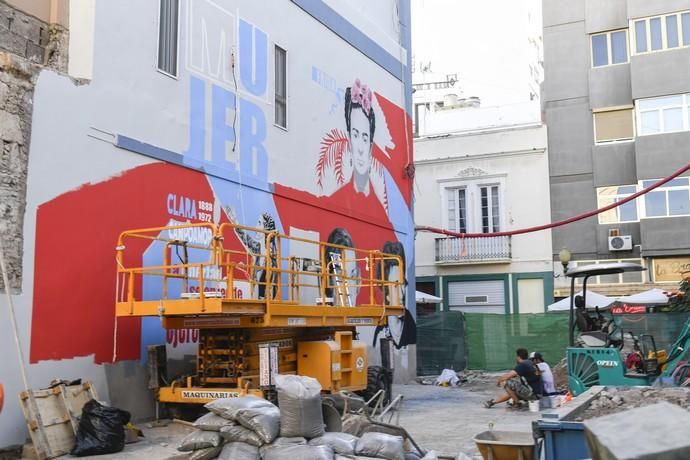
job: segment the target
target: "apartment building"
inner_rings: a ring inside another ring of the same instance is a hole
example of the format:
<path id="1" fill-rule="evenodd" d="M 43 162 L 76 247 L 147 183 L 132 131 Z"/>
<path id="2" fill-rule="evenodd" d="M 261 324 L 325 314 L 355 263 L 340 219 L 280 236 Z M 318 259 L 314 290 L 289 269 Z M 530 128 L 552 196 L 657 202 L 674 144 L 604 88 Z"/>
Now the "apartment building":
<path id="1" fill-rule="evenodd" d="M 558 220 L 616 202 L 671 174 L 690 162 L 690 83 L 686 77 L 690 66 L 690 0 L 630 0 L 588 1 L 543 0 L 545 73 L 543 108 L 549 131 L 548 142 L 552 220 Z M 573 265 L 614 261 L 632 261 L 642 263 L 649 269 L 646 273 L 609 276 L 594 280 L 594 289 L 606 294 L 625 294 L 647 289 L 653 285 L 673 289 L 690 266 L 690 175 L 686 174 L 634 201 L 602 214 L 553 231 L 554 272 L 561 272 L 558 254 L 565 247 L 572 253 Z M 556 295 L 564 293 L 562 276 L 557 283 Z"/>

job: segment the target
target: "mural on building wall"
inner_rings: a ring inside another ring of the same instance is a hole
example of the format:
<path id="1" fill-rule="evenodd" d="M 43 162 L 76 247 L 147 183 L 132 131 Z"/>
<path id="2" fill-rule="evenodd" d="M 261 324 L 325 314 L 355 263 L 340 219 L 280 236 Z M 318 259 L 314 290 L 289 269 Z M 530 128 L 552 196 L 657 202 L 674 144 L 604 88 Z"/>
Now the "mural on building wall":
<path id="1" fill-rule="evenodd" d="M 266 141 L 269 134 L 267 118 L 274 110 L 268 99 L 268 35 L 249 21 L 232 17 L 238 39 L 238 82 L 197 56 L 197 42 L 189 39 L 186 65 L 189 71 L 189 141 L 179 163 L 157 162 L 121 171 L 118 175 L 96 183 L 87 182 L 39 205 L 36 216 L 36 244 L 30 355 L 31 363 L 93 355 L 95 363 L 146 358 L 146 345 L 167 342 L 170 357 L 192 353 L 199 335 L 195 330 L 163 331 L 158 318 L 122 318 L 115 322 L 115 246 L 121 230 L 178 225 L 190 222 L 235 223 L 291 235 L 308 235 L 316 239 L 364 249 L 378 249 L 403 256 L 403 267 L 387 265 L 382 275 L 389 279 L 407 280 L 413 246 L 413 228 L 411 222 L 411 177 L 404 172 L 411 161 L 411 121 L 403 109 L 353 76 L 353 84 L 342 92 L 334 88 L 327 110 L 342 100 L 343 125 L 333 127 L 310 147 L 319 153 L 317 164 L 305 169 L 300 183 L 269 182 L 272 155 L 288 155 L 287 151 L 269 151 Z M 163 247 L 143 240 L 128 242 L 126 266 L 163 264 Z M 224 242 L 237 251 L 259 252 L 267 243 L 264 233 L 238 230 Z M 266 297 L 262 289 L 266 274 L 260 270 L 250 275 L 238 272 L 237 297 Z M 414 342 L 414 313 L 408 311 L 404 318 L 393 320 L 387 331 L 400 347 Z M 163 281 L 153 279 L 144 281 L 136 294 L 152 300 L 161 296 Z M 204 245 L 210 236 L 202 230 L 180 229 L 176 238 Z M 365 289 L 350 292 L 354 305 L 368 302 Z M 372 268 L 359 261 L 346 268 L 351 273 L 361 273 Z M 193 251 L 179 257 L 193 264 L 203 255 Z M 377 292 L 378 297 L 409 296 L 406 289 L 399 293 Z M 76 231 L 74 223 L 86 219 L 88 230 Z M 307 191 L 311 178 L 318 184 L 317 190 Z M 275 266 L 276 261 L 256 260 L 257 264 Z M 173 285 L 169 292 L 183 289 Z M 190 18 L 191 29 L 197 23 Z"/>

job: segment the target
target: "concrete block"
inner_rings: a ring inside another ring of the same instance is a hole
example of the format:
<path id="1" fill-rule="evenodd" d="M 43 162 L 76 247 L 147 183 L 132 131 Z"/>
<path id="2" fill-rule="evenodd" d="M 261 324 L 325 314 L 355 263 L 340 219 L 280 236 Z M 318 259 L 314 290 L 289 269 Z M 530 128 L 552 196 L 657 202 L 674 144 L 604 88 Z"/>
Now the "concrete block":
<path id="1" fill-rule="evenodd" d="M 690 440 L 684 427 L 690 426 L 690 412 L 672 404 L 662 402 L 657 404 L 585 421 L 584 424 L 587 441 L 593 460 L 678 460 L 690 458 Z"/>
<path id="2" fill-rule="evenodd" d="M 45 50 L 44 47 L 38 45 L 28 40 L 27 45 L 26 54 L 26 58 L 32 62 L 36 63 L 41 64 L 43 63 Z"/>
<path id="3" fill-rule="evenodd" d="M 7 142 L 14 142 L 20 144 L 24 144 L 24 140 L 21 128 L 19 116 L 2 111 L 0 111 L 0 139 L 1 139 Z"/>
<path id="4" fill-rule="evenodd" d="M 24 38 L 13 33 L 8 29 L 4 27 L 0 26 L 0 48 L 23 57 L 25 57 L 27 45 L 27 40 Z"/>
<path id="5" fill-rule="evenodd" d="M 44 32 L 47 30 L 47 26 L 42 22 L 27 16 L 18 14 L 13 21 L 9 23 L 10 32 L 21 37 L 39 44 L 42 28 Z"/>

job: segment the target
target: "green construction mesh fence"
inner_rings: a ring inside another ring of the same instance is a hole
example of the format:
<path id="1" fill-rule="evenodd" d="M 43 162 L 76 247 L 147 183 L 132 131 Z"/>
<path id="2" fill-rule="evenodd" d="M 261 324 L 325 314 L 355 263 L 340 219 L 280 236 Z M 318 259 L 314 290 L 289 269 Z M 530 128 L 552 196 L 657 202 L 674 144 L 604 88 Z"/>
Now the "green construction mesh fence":
<path id="1" fill-rule="evenodd" d="M 461 312 L 448 311 L 450 312 L 438 312 L 427 315 L 417 315 L 417 375 L 439 375 L 444 368 L 456 370 L 466 369 L 466 351 L 464 337 L 464 327 L 463 316 Z"/>
<path id="2" fill-rule="evenodd" d="M 657 349 L 665 349 L 668 351 L 670 346 L 675 342 L 679 334 L 685 323 L 690 316 L 690 312 L 682 312 L 680 313 L 657 313 L 641 314 L 615 315 L 616 324 L 626 333 L 631 332 L 635 335 L 648 334 L 654 337 Z"/>
<path id="3" fill-rule="evenodd" d="M 465 324 L 465 337 L 468 353 L 468 360 L 467 367 L 471 369 L 481 369 L 493 371 L 509 369 L 515 367 L 515 349 L 520 348 L 527 348 L 530 352 L 537 351 L 542 354 L 546 362 L 553 364 L 559 361 L 565 356 L 565 352 L 568 342 L 568 314 L 558 313 L 507 315 L 491 314 L 469 314 L 464 314 Z"/>
<path id="4" fill-rule="evenodd" d="M 479 314 L 452 312 L 439 312 L 417 317 L 417 375 L 429 375 L 438 374 L 445 368 L 460 370 L 465 368 L 495 371 L 512 368 L 515 364 L 515 350 L 521 347 L 540 352 L 548 363 L 554 365 L 564 357 L 568 341 L 568 313 L 521 314 L 517 315 Z M 635 335 L 648 334 L 654 336 L 657 348 L 669 350 L 689 317 L 690 312 L 678 313 L 655 313 L 631 315 L 614 315 L 615 320 L 625 333 L 631 332 Z"/>

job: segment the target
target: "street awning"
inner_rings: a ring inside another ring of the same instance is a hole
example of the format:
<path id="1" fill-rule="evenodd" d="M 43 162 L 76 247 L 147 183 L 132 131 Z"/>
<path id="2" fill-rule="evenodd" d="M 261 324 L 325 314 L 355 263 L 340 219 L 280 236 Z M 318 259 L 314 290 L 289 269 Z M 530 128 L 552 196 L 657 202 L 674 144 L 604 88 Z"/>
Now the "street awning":
<path id="1" fill-rule="evenodd" d="M 588 290 L 587 292 L 586 299 L 587 309 L 592 310 L 596 308 L 603 309 L 608 308 L 616 299 Z M 552 304 L 547 307 L 547 311 L 568 311 L 570 307 L 570 297 L 567 297 Z M 582 295 L 582 290 L 575 295 Z"/>
<path id="2" fill-rule="evenodd" d="M 663 289 L 654 288 L 637 294 L 615 298 L 615 301 L 622 304 L 637 305 L 664 305 L 669 302 L 669 298 Z"/>
<path id="3" fill-rule="evenodd" d="M 423 292 L 417 291 L 416 292 L 416 303 L 428 303 L 430 304 L 441 303 L 443 299 Z"/>

